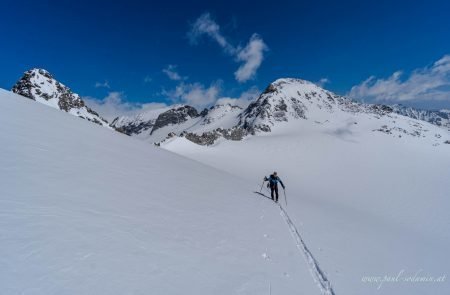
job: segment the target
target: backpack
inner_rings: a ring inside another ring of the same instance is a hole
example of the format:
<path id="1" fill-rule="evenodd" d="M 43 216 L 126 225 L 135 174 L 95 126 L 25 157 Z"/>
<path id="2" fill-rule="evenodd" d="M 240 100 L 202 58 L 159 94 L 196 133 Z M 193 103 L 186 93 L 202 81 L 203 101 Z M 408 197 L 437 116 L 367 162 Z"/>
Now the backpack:
<path id="1" fill-rule="evenodd" d="M 278 181 L 277 182 L 278 178 L 278 177 L 273 176 L 275 175 L 270 175 L 268 179 L 268 187 L 277 185 Z"/>

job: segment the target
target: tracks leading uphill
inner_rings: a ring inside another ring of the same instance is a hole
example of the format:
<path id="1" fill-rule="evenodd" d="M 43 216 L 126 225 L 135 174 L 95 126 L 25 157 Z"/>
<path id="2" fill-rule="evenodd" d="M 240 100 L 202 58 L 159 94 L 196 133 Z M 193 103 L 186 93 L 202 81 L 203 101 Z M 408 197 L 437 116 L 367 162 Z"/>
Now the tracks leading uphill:
<path id="1" fill-rule="evenodd" d="M 330 282 L 326 276 L 324 272 L 320 267 L 318 262 L 308 248 L 301 235 L 295 225 L 292 221 L 287 212 L 280 204 L 277 204 L 280 209 L 280 214 L 283 218 L 286 223 L 291 234 L 295 242 L 297 247 L 302 254 L 308 266 L 310 272 L 314 280 L 320 289 L 322 294 L 323 295 L 335 295 Z M 254 192 L 269 199 L 269 197 L 259 192 Z"/>

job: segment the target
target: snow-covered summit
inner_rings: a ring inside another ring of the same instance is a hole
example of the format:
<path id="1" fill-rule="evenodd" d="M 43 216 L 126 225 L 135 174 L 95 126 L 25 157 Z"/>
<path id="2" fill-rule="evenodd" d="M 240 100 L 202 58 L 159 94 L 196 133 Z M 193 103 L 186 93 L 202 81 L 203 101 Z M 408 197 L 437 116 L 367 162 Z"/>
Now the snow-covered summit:
<path id="1" fill-rule="evenodd" d="M 13 86 L 12 90 L 13 92 L 31 99 L 54 108 L 59 109 L 71 114 L 82 118 L 106 127 L 109 127 L 108 122 L 97 113 L 88 107 L 81 98 L 68 87 L 56 80 L 47 70 L 35 68 L 25 72 L 18 82 Z"/>
<path id="2" fill-rule="evenodd" d="M 388 106 L 368 105 L 360 104 L 348 98 L 333 93 L 320 87 L 312 82 L 300 79 L 290 78 L 281 78 L 271 83 L 259 97 L 256 101 L 252 103 L 245 109 L 241 115 L 239 126 L 252 132 L 259 131 L 270 132 L 271 128 L 281 122 L 287 122 L 300 119 L 308 120 L 326 120 L 333 116 L 332 113 L 338 112 L 361 113 L 373 113 L 382 115 L 392 111 Z"/>
<path id="3" fill-rule="evenodd" d="M 306 119 L 306 112 L 308 109 L 308 102 L 316 101 L 319 107 L 324 107 L 330 110 L 332 109 L 331 105 L 322 98 L 332 99 L 332 95 L 319 87 L 310 82 L 304 80 L 288 78 L 284 78 L 275 81 L 268 86 L 255 102 L 251 103 L 244 111 L 241 116 L 240 126 L 246 128 L 250 128 L 263 131 L 270 131 L 272 126 L 277 122 L 286 122 L 292 119 Z"/>

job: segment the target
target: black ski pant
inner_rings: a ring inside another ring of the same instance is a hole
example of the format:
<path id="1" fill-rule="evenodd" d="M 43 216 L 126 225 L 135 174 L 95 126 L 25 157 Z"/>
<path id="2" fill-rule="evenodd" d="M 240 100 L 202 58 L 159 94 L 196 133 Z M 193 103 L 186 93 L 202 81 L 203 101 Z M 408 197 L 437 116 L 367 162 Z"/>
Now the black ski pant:
<path id="1" fill-rule="evenodd" d="M 271 196 L 272 200 L 276 201 L 277 203 L 278 201 L 279 195 L 278 190 L 278 186 L 276 185 L 272 185 L 274 186 L 270 186 L 271 192 Z M 275 200 L 274 197 L 274 191 L 275 193 Z"/>

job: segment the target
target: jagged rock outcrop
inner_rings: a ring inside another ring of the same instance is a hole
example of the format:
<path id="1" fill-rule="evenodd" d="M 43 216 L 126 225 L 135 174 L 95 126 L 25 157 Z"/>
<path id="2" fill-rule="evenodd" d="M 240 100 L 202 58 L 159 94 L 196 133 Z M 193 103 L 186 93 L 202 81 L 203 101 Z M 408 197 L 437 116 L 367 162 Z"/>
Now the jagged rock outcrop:
<path id="1" fill-rule="evenodd" d="M 96 112 L 88 107 L 78 94 L 71 91 L 71 89 L 58 81 L 47 71 L 43 69 L 33 69 L 24 73 L 20 80 L 11 88 L 13 92 L 46 105 L 53 107 L 103 126 L 109 127 L 109 123 Z"/>
<path id="2" fill-rule="evenodd" d="M 181 133 L 180 136 L 184 136 L 187 139 L 197 144 L 202 145 L 211 145 L 215 143 L 217 139 L 222 138 L 229 140 L 239 141 L 243 139 L 248 134 L 247 130 L 240 127 L 233 127 L 235 128 L 225 129 L 218 128 L 218 129 L 200 134 L 200 135 L 195 133 L 185 132 Z"/>
<path id="3" fill-rule="evenodd" d="M 393 111 L 398 114 L 406 116 L 412 118 L 425 121 L 430 123 L 450 130 L 450 110 L 442 110 L 438 111 L 418 109 L 397 104 L 392 106 L 391 107 Z"/>
<path id="4" fill-rule="evenodd" d="M 151 134 L 157 130 L 164 127 L 169 125 L 180 124 L 186 122 L 190 118 L 194 118 L 199 116 L 199 115 L 196 109 L 190 106 L 184 106 L 169 110 L 160 114 L 156 120 L 152 129 Z"/>
<path id="5" fill-rule="evenodd" d="M 153 128 L 155 120 L 150 120 L 143 122 L 134 122 L 129 124 L 119 125 L 119 117 L 116 117 L 110 125 L 112 127 L 117 131 L 125 134 L 131 136 L 135 134 L 138 134 L 142 132 L 147 130 L 151 130 L 151 128 Z"/>

